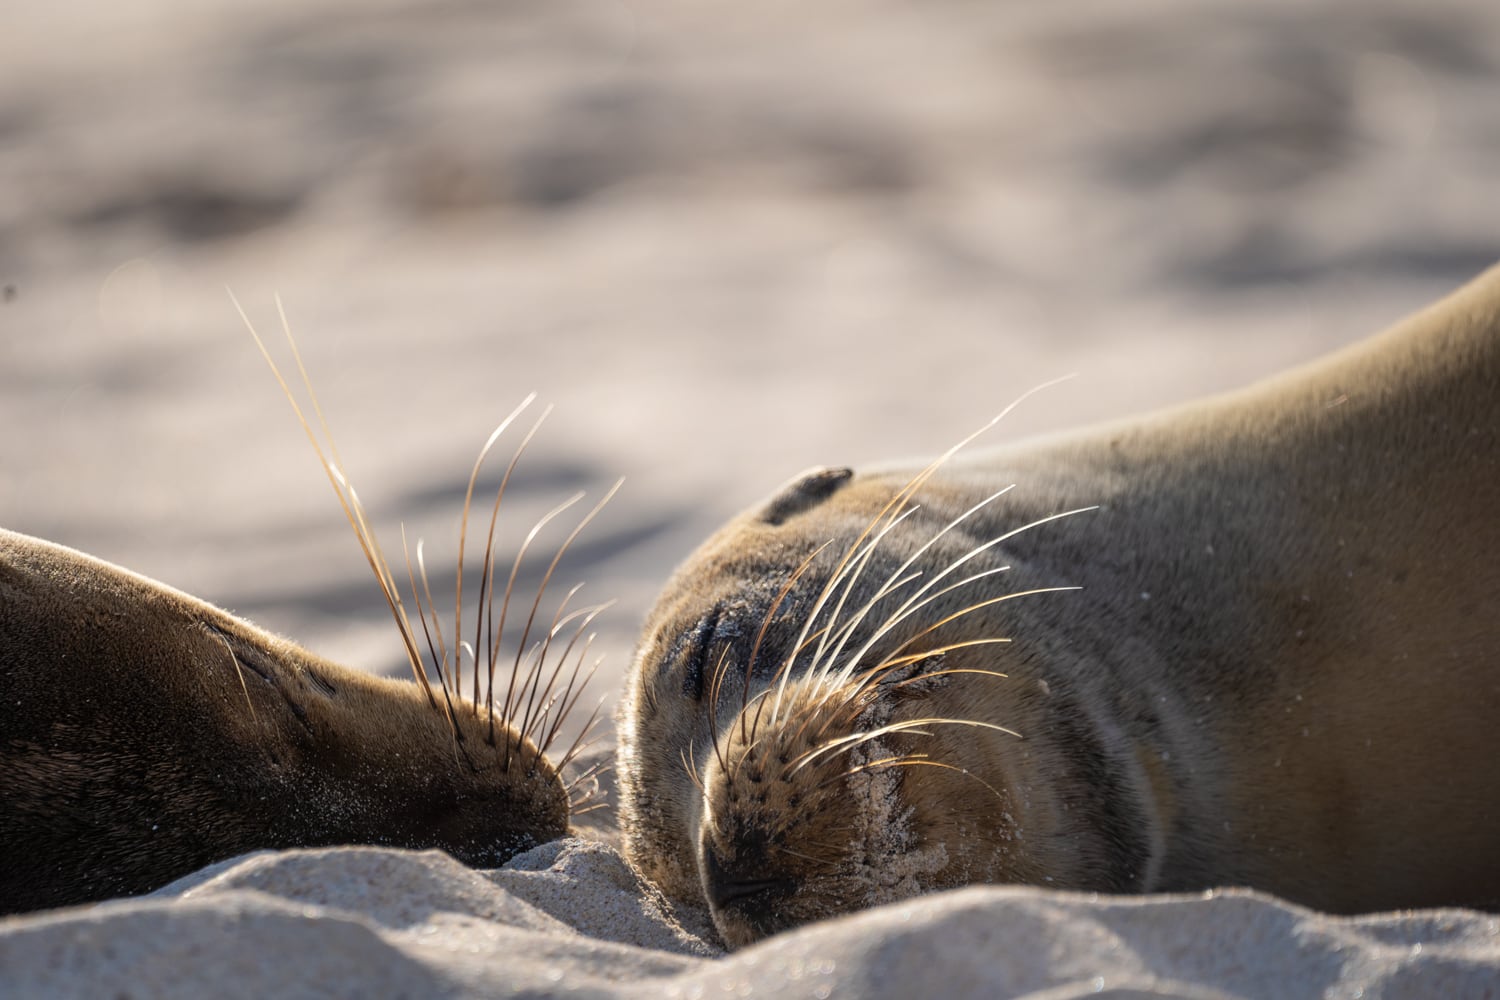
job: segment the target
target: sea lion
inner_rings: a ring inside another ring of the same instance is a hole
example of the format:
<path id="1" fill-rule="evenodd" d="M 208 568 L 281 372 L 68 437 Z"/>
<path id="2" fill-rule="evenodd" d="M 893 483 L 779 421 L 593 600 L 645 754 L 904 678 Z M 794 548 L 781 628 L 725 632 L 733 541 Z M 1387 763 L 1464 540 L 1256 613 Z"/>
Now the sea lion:
<path id="1" fill-rule="evenodd" d="M 928 891 L 982 881 L 1130 893 L 1250 886 L 1329 912 L 1500 903 L 1500 512 L 1500 267 L 1380 336 L 1250 389 L 1136 420 L 983 453 L 947 456 L 923 468 L 823 469 L 804 475 L 715 534 L 674 574 L 645 624 L 620 712 L 617 770 L 625 854 L 674 897 L 706 899 L 723 940 L 735 946 L 805 922 Z"/>
<path id="2" fill-rule="evenodd" d="M 561 778 L 533 741 L 464 702 L 450 713 L 413 683 L 376 677 L 322 659 L 198 599 L 79 552 L 13 532 L 0 532 L 0 912 L 19 912 L 148 891 L 212 862 L 254 849 L 356 843 L 442 848 L 468 864 L 496 866 L 519 851 L 562 835 L 567 830 L 570 798 Z"/>
<path id="3" fill-rule="evenodd" d="M 256 849 L 357 843 L 442 849 L 470 865 L 494 867 L 520 851 L 563 835 L 594 792 L 587 770 L 565 784 L 560 772 L 584 747 L 593 719 L 555 762 L 545 757 L 588 682 L 586 629 L 599 608 L 567 611 L 571 591 L 548 621 L 538 610 L 562 554 L 603 505 L 602 500 L 557 549 L 540 585 L 508 633 L 506 622 L 521 561 L 540 528 L 583 496 L 557 506 L 528 534 L 506 582 L 493 561 L 496 519 L 519 449 L 494 498 L 472 620 L 463 619 L 464 552 L 472 498 L 484 458 L 530 397 L 489 436 L 470 477 L 459 540 L 457 612 L 446 637 L 423 576 L 410 578 L 420 624 L 414 627 L 362 507 L 329 442 L 328 455 L 307 420 L 302 420 L 389 604 L 417 683 L 380 678 L 324 660 L 192 596 L 69 548 L 0 530 L 0 915 L 149 891 L 211 862 Z M 509 679 L 496 680 L 501 642 L 516 643 Z M 266 353 L 300 420 L 303 411 Z M 429 681 L 419 627 L 438 683 Z M 472 668 L 472 687 L 462 675 L 465 653 Z"/>

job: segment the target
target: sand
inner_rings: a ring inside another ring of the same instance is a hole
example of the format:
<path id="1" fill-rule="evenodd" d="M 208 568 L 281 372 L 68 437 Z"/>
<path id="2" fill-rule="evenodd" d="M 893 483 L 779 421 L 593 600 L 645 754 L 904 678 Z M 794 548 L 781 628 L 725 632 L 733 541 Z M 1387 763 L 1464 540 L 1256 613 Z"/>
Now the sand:
<path id="1" fill-rule="evenodd" d="M 435 578 L 448 577 L 468 464 L 493 425 L 530 390 L 556 407 L 523 463 L 501 547 L 512 552 L 533 519 L 576 488 L 598 497 L 620 475 L 627 482 L 559 575 L 614 606 L 599 622 L 597 698 L 611 709 L 645 607 L 673 565 L 723 520 L 805 467 L 934 454 L 1033 386 L 1068 372 L 1077 377 L 1030 400 L 985 439 L 994 443 L 1106 419 L 1241 385 L 1366 335 L 1500 260 L 1500 6 L 1479 0 L 1073 0 L 1066 2 L 579 0 L 519 3 L 352 0 L 14 1 L 0 31 L 0 484 L 0 524 L 89 551 L 224 606 L 342 662 L 391 675 L 407 669 L 381 601 L 306 444 L 223 292 L 230 285 L 261 328 L 277 328 L 274 294 L 283 297 L 348 465 L 383 539 L 424 536 Z M 811 928 L 725 959 L 707 953 L 701 914 L 671 912 L 620 865 L 604 825 L 591 844 L 548 845 L 505 873 L 470 873 L 438 856 L 330 850 L 249 859 L 152 898 L 0 923 L 0 993 L 16 996 L 634 994 L 923 995 L 1500 996 L 1494 919 L 1469 913 L 1399 914 L 1344 921 L 1232 892 L 1209 899 L 1100 900 L 1012 889 L 975 890 Z"/>
<path id="2" fill-rule="evenodd" d="M 1256 893 L 1228 890 L 1198 895 L 1116 898 L 1008 887 L 971 888 L 886 906 L 781 935 L 728 956 L 689 929 L 703 914 L 676 912 L 605 843 L 567 839 L 539 847 L 497 871 L 471 871 L 442 853 L 353 848 L 260 853 L 223 863 L 147 897 L 0 923 L 0 960 L 5 996 L 32 997 L 479 997 L 512 996 L 643 997 L 1084 997 L 1264 998 L 1493 997 L 1500 986 L 1500 918 L 1459 909 L 1335 919 Z"/>

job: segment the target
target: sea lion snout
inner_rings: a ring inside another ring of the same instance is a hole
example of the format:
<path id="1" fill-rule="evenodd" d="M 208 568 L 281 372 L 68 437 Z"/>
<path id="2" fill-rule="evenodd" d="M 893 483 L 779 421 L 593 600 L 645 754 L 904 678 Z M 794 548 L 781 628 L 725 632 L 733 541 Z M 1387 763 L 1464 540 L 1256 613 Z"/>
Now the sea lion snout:
<path id="1" fill-rule="evenodd" d="M 729 854 L 706 836 L 700 844 L 699 864 L 705 895 L 720 922 L 746 923 L 765 933 L 778 922 L 777 917 L 786 902 L 796 889 L 796 882 L 791 878 L 776 873 L 770 864 L 770 838 L 764 831 L 752 828 L 743 830 L 734 839 Z"/>

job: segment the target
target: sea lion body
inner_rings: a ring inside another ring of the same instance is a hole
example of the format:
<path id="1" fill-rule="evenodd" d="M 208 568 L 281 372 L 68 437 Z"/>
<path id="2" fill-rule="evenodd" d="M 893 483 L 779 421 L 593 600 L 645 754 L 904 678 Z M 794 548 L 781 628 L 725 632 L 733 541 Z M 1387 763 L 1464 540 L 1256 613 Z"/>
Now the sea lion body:
<path id="1" fill-rule="evenodd" d="M 1500 604 L 1500 268 L 1383 335 L 1252 389 L 1139 420 L 947 461 L 929 475 L 914 467 L 812 473 L 718 532 L 676 573 L 647 622 L 621 710 L 619 774 L 626 853 L 673 895 L 707 897 L 722 935 L 733 945 L 806 921 L 928 890 L 980 881 L 1143 893 L 1244 884 L 1331 912 L 1500 902 Z M 909 500 L 883 515 L 892 498 L 916 481 Z M 1081 590 L 1002 597 L 1066 585 Z M 936 578 L 912 611 L 896 614 Z"/>
<path id="2" fill-rule="evenodd" d="M 0 534 L 0 914 L 148 891 L 208 863 L 254 849 L 353 843 L 442 848 L 470 864 L 497 865 L 519 850 L 565 833 L 569 798 L 556 772 L 532 743 L 465 702 L 446 706 L 440 689 L 431 701 L 418 685 L 371 676 L 324 660 L 186 594 L 70 549 L 19 534 Z"/>

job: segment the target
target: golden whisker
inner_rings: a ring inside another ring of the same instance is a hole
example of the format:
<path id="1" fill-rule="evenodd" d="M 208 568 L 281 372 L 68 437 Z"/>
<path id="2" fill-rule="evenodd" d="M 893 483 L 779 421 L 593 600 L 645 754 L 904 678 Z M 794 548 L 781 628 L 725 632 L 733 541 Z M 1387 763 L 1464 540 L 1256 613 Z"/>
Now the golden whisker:
<path id="1" fill-rule="evenodd" d="M 606 697 L 601 697 L 599 702 L 591 713 L 583 728 L 568 749 L 557 763 L 556 768 L 559 772 L 575 759 L 580 752 L 588 747 L 593 742 L 590 737 L 595 727 L 600 720 L 600 714 Z"/>
<path id="2" fill-rule="evenodd" d="M 784 776 L 790 777 L 813 761 L 831 754 L 848 752 L 862 744 L 890 734 L 908 732 L 917 735 L 933 735 L 919 727 L 941 725 L 953 725 L 992 730 L 1020 738 L 1020 734 L 1006 727 L 973 719 L 959 719 L 947 717 L 927 717 L 887 724 L 869 731 L 851 734 L 830 741 L 799 756 L 797 760 L 789 764 Z"/>
<path id="3" fill-rule="evenodd" d="M 444 695 L 442 707 L 449 719 L 456 741 L 462 739 L 461 731 L 457 724 L 450 691 L 444 673 L 445 652 L 440 656 L 429 627 L 427 606 L 423 604 L 422 592 L 418 589 L 405 531 L 404 524 L 401 529 L 402 544 L 413 600 L 416 606 L 418 618 Z M 422 542 L 418 541 L 418 566 L 422 565 Z M 430 590 L 427 595 L 428 605 L 432 604 Z M 422 580 L 426 582 L 425 568 L 422 568 Z M 434 608 L 432 614 L 435 620 L 437 614 Z"/>
<path id="4" fill-rule="evenodd" d="M 437 706 L 406 612 L 386 561 L 368 525 L 362 506 L 342 470 L 342 462 L 293 337 L 279 295 L 276 300 L 281 322 L 318 421 L 328 442 L 327 453 L 288 383 L 238 300 L 231 291 L 230 299 L 292 408 L 322 467 L 376 579 L 400 633 L 404 649 L 415 678 L 424 691 L 431 705 Z"/>
<path id="5" fill-rule="evenodd" d="M 455 638 L 462 635 L 464 564 L 467 548 L 467 530 L 474 492 L 480 472 L 493 446 L 514 421 L 536 398 L 535 392 L 529 394 L 492 431 L 481 448 L 472 467 L 462 506 L 455 575 L 454 624 Z M 494 535 L 501 501 L 512 472 L 524 451 L 551 409 L 547 407 L 515 450 L 498 487 L 493 505 L 485 549 L 486 556 L 481 568 L 479 597 L 476 603 L 476 624 L 473 648 L 480 648 L 486 604 L 486 591 L 493 554 Z M 479 702 L 479 666 L 477 660 L 474 665 L 473 700 L 477 708 Z"/>
<path id="6" fill-rule="evenodd" d="M 818 556 L 832 544 L 832 539 L 817 547 L 805 558 L 781 588 L 764 615 L 746 663 L 746 675 L 742 692 L 740 716 L 742 740 L 748 741 L 744 728 L 744 718 L 748 706 L 747 697 L 753 678 L 754 664 L 767 631 L 780 606 L 795 585 L 807 571 Z M 789 670 L 795 654 L 786 659 L 771 679 L 771 683 L 775 684 L 781 671 Z M 761 716 L 757 710 L 756 723 L 757 727 Z"/>

